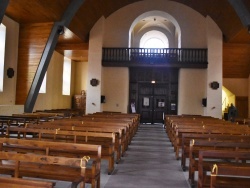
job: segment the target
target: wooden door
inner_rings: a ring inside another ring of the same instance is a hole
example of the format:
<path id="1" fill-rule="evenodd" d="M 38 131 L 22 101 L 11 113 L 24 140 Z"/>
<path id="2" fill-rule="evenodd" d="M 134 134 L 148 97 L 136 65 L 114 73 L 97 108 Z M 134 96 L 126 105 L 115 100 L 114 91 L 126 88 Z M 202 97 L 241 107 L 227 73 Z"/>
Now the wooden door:
<path id="1" fill-rule="evenodd" d="M 237 109 L 237 117 L 242 118 L 248 118 L 248 97 L 236 97 L 236 103 L 235 105 Z"/>
<path id="2" fill-rule="evenodd" d="M 139 112 L 141 116 L 141 123 L 152 123 L 153 107 L 153 88 L 152 84 L 140 84 L 139 87 Z"/>
<path id="3" fill-rule="evenodd" d="M 168 91 L 167 84 L 160 84 L 142 83 L 144 84 L 139 84 L 139 112 L 141 116 L 141 123 L 152 123 L 150 124 L 159 123 L 163 123 L 164 115 L 166 113 L 167 105 L 167 95 Z"/>

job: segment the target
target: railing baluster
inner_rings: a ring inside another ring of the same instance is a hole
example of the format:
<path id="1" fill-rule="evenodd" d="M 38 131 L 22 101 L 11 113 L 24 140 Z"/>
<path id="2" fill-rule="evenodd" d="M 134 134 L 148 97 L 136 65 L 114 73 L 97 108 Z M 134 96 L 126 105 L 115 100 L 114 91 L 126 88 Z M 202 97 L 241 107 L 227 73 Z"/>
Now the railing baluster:
<path id="1" fill-rule="evenodd" d="M 105 62 L 130 62 L 144 64 L 170 64 L 174 62 L 185 64 L 207 64 L 207 49 L 197 49 L 177 48 L 103 48 L 102 53 L 102 61 Z"/>

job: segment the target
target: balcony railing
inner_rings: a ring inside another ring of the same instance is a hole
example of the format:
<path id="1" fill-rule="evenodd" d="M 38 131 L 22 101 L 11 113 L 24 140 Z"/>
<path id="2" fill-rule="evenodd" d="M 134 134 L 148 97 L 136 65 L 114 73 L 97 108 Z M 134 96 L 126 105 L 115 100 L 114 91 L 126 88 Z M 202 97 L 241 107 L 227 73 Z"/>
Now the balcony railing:
<path id="1" fill-rule="evenodd" d="M 194 67 L 207 68 L 207 49 L 198 49 L 176 48 L 103 48 L 103 52 L 102 61 L 104 66 L 139 66 L 156 65 L 174 67 Z"/>

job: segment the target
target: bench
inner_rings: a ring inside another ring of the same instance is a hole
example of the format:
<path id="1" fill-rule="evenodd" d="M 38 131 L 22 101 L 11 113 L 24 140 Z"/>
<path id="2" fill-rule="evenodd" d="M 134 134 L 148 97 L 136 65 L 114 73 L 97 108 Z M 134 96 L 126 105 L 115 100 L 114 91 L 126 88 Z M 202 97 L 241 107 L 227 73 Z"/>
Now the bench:
<path id="1" fill-rule="evenodd" d="M 223 142 L 224 141 L 217 141 L 213 140 L 209 141 L 201 140 L 192 140 L 190 144 L 189 159 L 189 181 L 192 187 L 194 184 L 194 176 L 196 171 L 198 171 L 198 163 L 199 153 L 200 151 L 213 150 L 222 150 L 231 152 L 240 151 L 250 151 L 250 144 L 247 142 L 237 142 L 237 140 L 231 140 L 231 142 L 227 141 Z M 209 161 L 203 161 L 203 166 L 207 168 L 212 167 L 210 166 L 216 162 L 212 161 L 214 162 Z"/>
<path id="2" fill-rule="evenodd" d="M 120 144 L 122 144 L 122 155 L 127 150 L 128 146 L 131 141 L 132 137 L 129 130 L 130 129 L 130 125 L 127 123 L 118 123 L 110 121 L 97 120 L 93 121 L 94 120 L 86 121 L 81 121 L 77 119 L 71 118 L 73 119 L 69 119 L 57 120 L 54 122 L 55 124 L 63 126 L 68 125 L 76 127 L 84 127 L 99 128 L 104 130 L 108 128 L 110 128 L 118 130 L 122 130 L 122 131 L 125 135 L 121 137 L 120 138 Z M 49 122 L 45 122 L 46 124 Z M 50 122 L 51 124 L 53 123 L 51 122 Z M 117 148 L 118 149 L 121 147 Z M 120 158 L 119 159 L 120 161 Z"/>
<path id="3" fill-rule="evenodd" d="M 250 164 L 244 162 L 250 159 L 250 151 L 234 151 L 234 152 L 218 150 L 210 150 L 205 151 L 199 151 L 199 162 L 198 167 L 199 171 L 198 182 L 198 188 L 207 187 L 235 187 L 233 188 L 240 187 L 238 188 L 244 187 L 248 187 L 250 182 Z M 211 166 L 207 167 L 207 161 L 210 161 L 210 165 Z"/>
<path id="4" fill-rule="evenodd" d="M 29 128 L 48 129 L 53 129 L 68 130 L 86 132 L 113 133 L 115 134 L 115 144 L 116 160 L 117 165 L 121 159 L 121 155 L 122 157 L 125 153 L 125 129 L 119 128 L 107 127 L 83 126 L 78 126 L 77 124 L 73 123 L 73 124 L 61 121 L 60 122 L 56 121 L 51 121 L 53 122 L 49 122 L 38 124 L 26 124 L 26 127 Z"/>
<path id="5" fill-rule="evenodd" d="M 0 167 L 0 173 L 14 176 L 15 178 L 24 177 L 31 177 L 36 178 L 47 179 L 52 180 L 61 179 L 65 181 L 72 181 L 71 187 L 77 188 L 77 186 L 80 182 L 80 187 L 83 188 L 85 187 L 85 177 L 86 161 L 85 159 L 53 156 L 42 155 L 32 154 L 15 153 L 11 152 L 0 151 L 0 158 L 1 162 Z"/>
<path id="6" fill-rule="evenodd" d="M 113 133 L 105 133 L 95 132 L 71 131 L 56 129 L 42 129 L 30 128 L 12 127 L 8 127 L 8 136 L 10 136 L 10 132 L 12 133 L 16 133 L 18 139 L 22 138 L 29 139 L 35 139 L 49 141 L 79 143 L 99 145 L 103 146 L 102 147 L 101 152 L 101 158 L 107 160 L 109 165 L 108 168 L 108 173 L 109 175 L 113 172 L 114 168 L 114 154 L 115 134 Z M 32 134 L 35 136 L 29 137 L 27 136 L 27 134 Z M 92 159 L 96 157 L 95 153 L 94 156 L 90 155 Z"/>
<path id="7" fill-rule="evenodd" d="M 249 129 L 231 126 L 212 125 L 208 126 L 203 126 L 199 128 L 178 128 L 176 131 L 174 141 L 174 150 L 176 153 L 176 159 L 178 160 L 180 156 L 179 155 L 180 149 L 182 146 L 182 134 L 187 133 L 206 134 L 215 134 L 240 135 L 250 135 L 250 131 Z M 241 126 L 239 125 L 234 125 L 237 126 Z"/>
<path id="8" fill-rule="evenodd" d="M 54 187 L 55 183 L 51 182 L 41 181 L 37 180 L 25 179 L 9 177 L 0 177 L 0 187 L 7 188 L 35 188 L 33 187 L 42 188 L 52 188 Z"/>
<path id="9" fill-rule="evenodd" d="M 250 184 L 250 168 L 249 164 L 247 165 L 244 164 L 240 165 L 231 164 L 227 165 L 220 165 L 214 164 L 211 174 L 210 187 L 212 188 L 225 187 L 232 187 L 237 188 L 248 187 Z"/>
<path id="10" fill-rule="evenodd" d="M 100 187 L 100 177 L 101 155 L 101 145 L 79 144 L 71 143 L 57 142 L 43 141 L 33 140 L 29 140 L 10 138 L 0 138 L 0 151 L 11 152 L 16 152 L 24 154 L 28 153 L 58 157 L 66 157 L 82 159 L 85 156 L 92 155 L 92 156 L 96 155 L 95 159 L 91 159 L 92 162 L 90 166 L 85 169 L 85 174 L 84 179 L 85 183 L 91 183 L 92 188 Z M 54 180 L 69 181 L 75 181 L 75 177 L 79 172 L 73 170 L 69 171 L 62 169 L 61 175 L 53 176 Z M 30 177 L 36 176 L 37 175 L 31 172 Z M 71 173 L 69 176 L 69 172 Z M 77 183 L 71 184 L 73 185 Z M 40 168 L 36 169 L 39 170 Z"/>
<path id="11" fill-rule="evenodd" d="M 233 135 L 215 134 L 202 134 L 188 133 L 184 133 L 183 135 L 182 133 L 182 137 L 181 162 L 181 166 L 184 172 L 186 169 L 186 161 L 189 157 L 189 153 L 190 147 L 189 149 L 190 144 L 190 140 L 204 140 L 211 141 L 209 140 L 223 141 L 227 141 L 231 142 L 233 140 L 237 140 L 237 142 L 250 142 L 250 136 L 244 135 Z"/>

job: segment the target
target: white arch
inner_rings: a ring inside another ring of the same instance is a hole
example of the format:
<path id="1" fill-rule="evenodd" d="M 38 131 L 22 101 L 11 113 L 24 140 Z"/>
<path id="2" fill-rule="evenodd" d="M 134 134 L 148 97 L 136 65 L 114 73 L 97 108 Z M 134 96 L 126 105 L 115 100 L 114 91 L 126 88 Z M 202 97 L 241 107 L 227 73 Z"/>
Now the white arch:
<path id="1" fill-rule="evenodd" d="M 167 19 L 172 22 L 176 29 L 176 32 L 178 36 L 178 46 L 180 49 L 181 45 L 181 31 L 180 26 L 175 18 L 166 12 L 155 10 L 153 11 L 149 11 L 142 14 L 135 19 L 131 25 L 129 31 L 129 37 L 128 46 L 131 47 L 131 38 L 132 32 L 136 24 L 141 20 L 147 17 L 152 16 L 158 16 L 163 17 Z"/>

